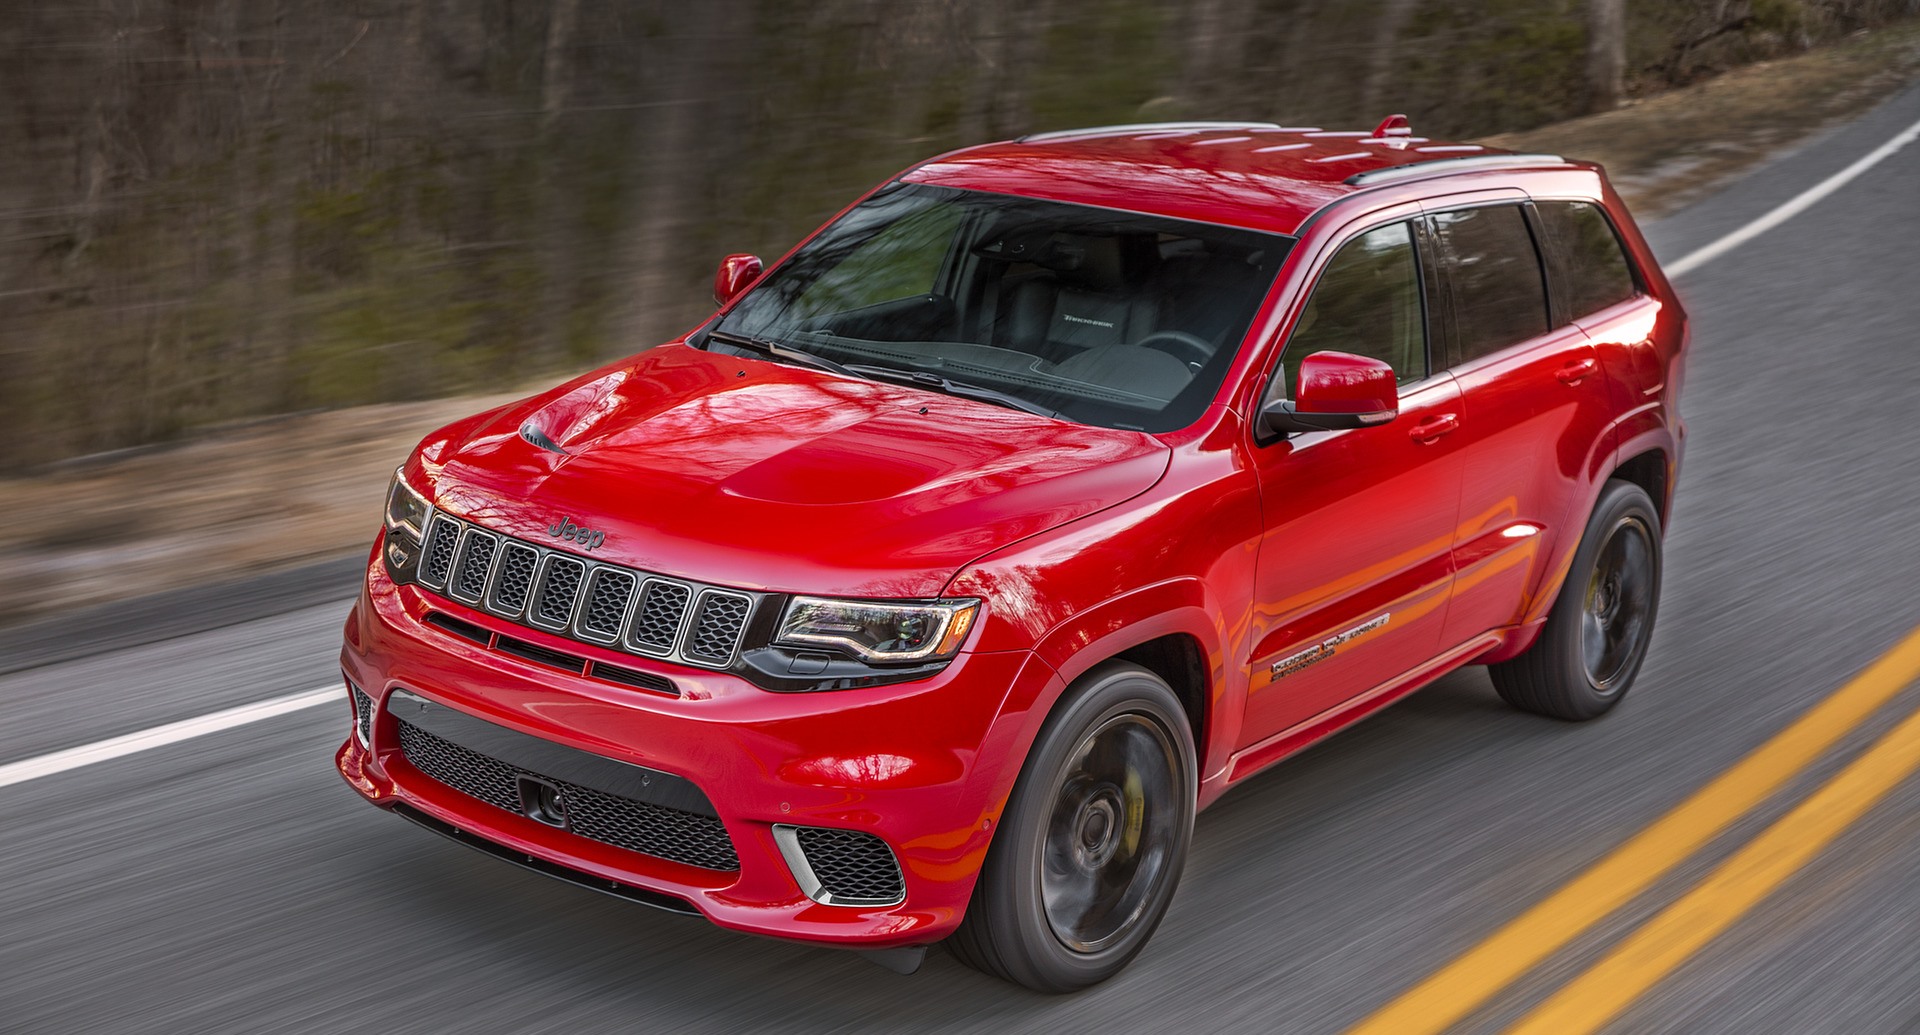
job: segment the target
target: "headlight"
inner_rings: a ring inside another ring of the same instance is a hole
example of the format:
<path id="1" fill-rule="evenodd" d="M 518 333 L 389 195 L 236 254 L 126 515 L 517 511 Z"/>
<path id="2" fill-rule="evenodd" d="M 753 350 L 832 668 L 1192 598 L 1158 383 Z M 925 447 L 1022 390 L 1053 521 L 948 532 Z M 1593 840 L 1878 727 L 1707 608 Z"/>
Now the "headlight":
<path id="1" fill-rule="evenodd" d="M 839 648 L 872 662 L 906 662 L 949 658 L 958 652 L 980 607 L 977 599 L 901 602 L 879 602 L 797 597 L 788 605 L 776 639 L 782 645 Z"/>
<path id="2" fill-rule="evenodd" d="M 401 470 L 397 469 L 389 489 L 384 517 L 386 531 L 383 555 L 389 577 L 397 584 L 410 583 L 416 578 L 427 517 L 430 509 L 424 498 L 405 482 Z"/>
<path id="3" fill-rule="evenodd" d="M 405 529 L 416 541 L 422 537 L 429 508 L 424 498 L 404 481 L 402 469 L 395 469 L 387 500 L 385 520 L 388 529 Z"/>

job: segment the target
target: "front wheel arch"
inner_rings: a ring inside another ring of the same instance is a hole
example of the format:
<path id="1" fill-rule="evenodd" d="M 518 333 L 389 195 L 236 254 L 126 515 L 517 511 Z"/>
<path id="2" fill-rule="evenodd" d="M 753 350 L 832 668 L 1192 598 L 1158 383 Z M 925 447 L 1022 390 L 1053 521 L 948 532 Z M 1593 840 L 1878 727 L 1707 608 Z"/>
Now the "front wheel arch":
<path id="1" fill-rule="evenodd" d="M 1198 758 L 1182 702 L 1158 675 L 1129 661 L 1109 660 L 1094 666 L 1070 685 L 1051 711 L 1022 766 L 981 869 L 965 918 L 949 943 L 958 958 L 975 968 L 1039 991 L 1059 993 L 1082 989 L 1114 975 L 1142 950 L 1172 900 L 1190 843 L 1198 788 Z M 1166 749 L 1164 779 L 1155 776 L 1154 744 Z M 1111 771 L 1118 763 L 1125 778 Z"/>

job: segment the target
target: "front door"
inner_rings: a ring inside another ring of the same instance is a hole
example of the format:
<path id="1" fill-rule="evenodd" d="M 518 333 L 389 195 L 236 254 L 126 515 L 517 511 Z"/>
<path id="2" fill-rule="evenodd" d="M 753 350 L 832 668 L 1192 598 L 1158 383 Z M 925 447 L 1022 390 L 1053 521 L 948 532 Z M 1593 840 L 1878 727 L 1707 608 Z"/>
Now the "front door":
<path id="1" fill-rule="evenodd" d="M 1240 747 L 1250 746 L 1298 725 L 1416 667 L 1438 653 L 1450 587 L 1461 475 L 1456 429 L 1460 418 L 1460 391 L 1450 374 L 1430 372 L 1425 283 L 1412 223 L 1402 221 L 1368 229 L 1342 244 L 1321 272 L 1282 355 L 1279 385 L 1291 386 L 1301 358 L 1316 351 L 1340 351 L 1378 358 L 1392 365 L 1402 381 L 1399 415 L 1387 425 L 1355 430 L 1305 433 L 1258 447 L 1255 452 L 1265 528 L 1256 563 L 1250 690 Z"/>

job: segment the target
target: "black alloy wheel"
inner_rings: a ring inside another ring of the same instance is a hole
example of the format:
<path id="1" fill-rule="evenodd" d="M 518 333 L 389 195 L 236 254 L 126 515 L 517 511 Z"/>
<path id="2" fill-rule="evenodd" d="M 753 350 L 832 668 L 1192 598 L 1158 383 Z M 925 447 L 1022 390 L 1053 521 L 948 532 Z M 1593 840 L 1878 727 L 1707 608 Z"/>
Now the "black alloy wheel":
<path id="1" fill-rule="evenodd" d="M 1110 661 L 1078 680 L 1047 722 L 1016 785 L 962 925 L 950 943 L 957 956 L 976 968 L 1042 992 L 1066 992 L 1088 987 L 1117 973 L 1140 951 L 1167 910 L 1184 864 L 1195 811 L 1197 762 L 1184 710 L 1167 684 L 1151 672 L 1131 664 Z"/>
<path id="2" fill-rule="evenodd" d="M 1593 718 L 1611 709 L 1627 692 L 1645 660 L 1656 618 L 1662 571 L 1662 535 L 1659 514 L 1644 488 L 1615 479 L 1606 484 L 1588 522 L 1568 574 L 1538 640 L 1521 656 L 1488 667 L 1496 690 L 1512 706 L 1539 714 L 1575 721 Z"/>
<path id="3" fill-rule="evenodd" d="M 1621 678 L 1645 648 L 1652 613 L 1655 578 L 1653 563 L 1654 546 L 1651 532 L 1636 514 L 1622 517 L 1609 531 L 1587 582 L 1581 625 L 1582 656 L 1589 685 L 1598 693 L 1611 694 L 1621 686 Z"/>

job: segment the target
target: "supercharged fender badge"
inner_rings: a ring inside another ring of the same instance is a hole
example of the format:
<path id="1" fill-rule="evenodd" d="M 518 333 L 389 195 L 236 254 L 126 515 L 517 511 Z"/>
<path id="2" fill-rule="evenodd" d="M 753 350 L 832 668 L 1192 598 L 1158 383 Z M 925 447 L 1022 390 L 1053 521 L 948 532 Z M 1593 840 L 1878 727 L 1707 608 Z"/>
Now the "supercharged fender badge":
<path id="1" fill-rule="evenodd" d="M 1382 628 L 1390 622 L 1391 614 L 1385 613 L 1297 652 L 1275 661 L 1270 668 L 1271 677 L 1276 680 L 1291 674 L 1334 655 L 1338 647 L 1372 631 Z"/>

